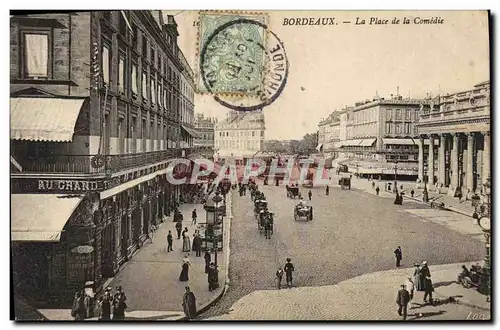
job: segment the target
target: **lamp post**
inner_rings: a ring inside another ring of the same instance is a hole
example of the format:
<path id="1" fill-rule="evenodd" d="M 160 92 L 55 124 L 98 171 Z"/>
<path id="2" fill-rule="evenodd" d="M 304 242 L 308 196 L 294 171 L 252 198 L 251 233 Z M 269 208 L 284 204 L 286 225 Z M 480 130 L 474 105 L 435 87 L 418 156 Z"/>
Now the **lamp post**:
<path id="1" fill-rule="evenodd" d="M 483 185 L 484 189 L 484 194 L 487 200 L 481 204 L 476 204 L 475 208 L 476 210 L 473 215 L 473 219 L 477 220 L 477 223 L 482 230 L 486 240 L 485 245 L 486 251 L 482 285 L 484 285 L 484 290 L 486 290 L 487 301 L 490 302 L 490 283 L 491 267 L 490 263 L 491 249 L 491 229 L 490 225 L 491 217 L 491 175 L 489 175 Z"/>
<path id="2" fill-rule="evenodd" d="M 398 194 L 397 181 L 397 174 L 398 166 L 398 162 L 399 161 L 395 160 L 394 165 L 394 181 L 395 179 L 394 186 L 394 193 Z"/>
<path id="3" fill-rule="evenodd" d="M 218 212 L 219 204 L 223 199 L 220 195 L 219 191 L 216 191 L 215 195 L 212 199 L 215 204 L 214 212 L 213 237 L 212 235 L 213 240 L 214 256 L 214 262 L 216 267 L 218 264 L 217 258 L 218 252 L 218 235 L 217 235 L 215 230 L 220 228 L 218 218 Z"/>
<path id="4" fill-rule="evenodd" d="M 424 175 L 424 187 L 423 194 L 422 198 L 423 202 L 428 202 L 429 199 L 428 194 L 427 185 L 428 177 L 427 179 Z M 424 169 L 425 171 L 425 168 Z"/>

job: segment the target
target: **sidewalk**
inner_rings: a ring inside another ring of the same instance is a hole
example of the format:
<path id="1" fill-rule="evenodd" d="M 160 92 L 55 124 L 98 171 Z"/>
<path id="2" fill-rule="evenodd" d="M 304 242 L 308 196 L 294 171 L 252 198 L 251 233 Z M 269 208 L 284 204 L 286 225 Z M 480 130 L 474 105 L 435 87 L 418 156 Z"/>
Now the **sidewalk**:
<path id="1" fill-rule="evenodd" d="M 302 287 L 285 290 L 267 290 L 255 291 L 241 299 L 233 305 L 230 313 L 209 319 L 212 320 L 358 320 L 402 320 L 397 313 L 396 296 L 401 284 L 405 282 L 407 278 L 413 275 L 414 268 L 406 268 L 366 274 L 341 282 L 336 285 L 317 287 Z M 433 298 L 443 300 L 453 296 L 457 303 L 444 303 L 434 306 L 423 304 L 423 292 L 416 292 L 414 299 L 408 309 L 408 321 L 417 320 L 487 320 L 491 318 L 490 303 L 486 302 L 486 297 L 471 289 L 466 289 L 454 282 L 460 270 L 462 263 L 445 265 L 429 266 L 435 290 Z M 465 263 L 468 267 L 473 263 Z"/>
<path id="2" fill-rule="evenodd" d="M 127 297 L 127 303 L 128 307 L 125 313 L 125 318 L 131 320 L 179 320 L 185 317 L 182 305 L 182 298 L 185 291 L 185 286 L 189 285 L 196 298 L 196 302 L 198 310 L 206 308 L 221 297 L 225 290 L 225 283 L 227 272 L 230 221 L 232 202 L 229 193 L 227 204 L 228 213 L 224 225 L 224 251 L 218 253 L 219 278 L 220 288 L 213 292 L 208 291 L 208 281 L 205 272 L 204 251 L 200 257 L 196 257 L 194 251 L 188 253 L 191 264 L 189 271 L 189 282 L 182 282 L 178 280 L 181 269 L 181 262 L 186 252 L 182 252 L 182 238 L 178 240 L 175 228 L 175 224 L 170 216 L 156 232 L 153 242 L 147 240 L 144 245 L 125 265 L 109 284 L 113 289 L 117 286 L 121 286 Z M 198 216 L 198 222 L 206 223 L 206 214 L 202 204 L 182 204 L 180 209 L 184 216 L 183 227 L 187 227 L 191 242 L 196 226 L 191 224 L 191 211 L 196 208 Z M 51 320 L 71 320 L 70 309 L 66 310 L 38 310 L 46 317 Z M 170 229 L 174 237 L 173 246 L 174 251 L 167 253 L 166 248 L 167 242 L 166 237 Z M 212 262 L 215 257 L 212 253 Z"/>

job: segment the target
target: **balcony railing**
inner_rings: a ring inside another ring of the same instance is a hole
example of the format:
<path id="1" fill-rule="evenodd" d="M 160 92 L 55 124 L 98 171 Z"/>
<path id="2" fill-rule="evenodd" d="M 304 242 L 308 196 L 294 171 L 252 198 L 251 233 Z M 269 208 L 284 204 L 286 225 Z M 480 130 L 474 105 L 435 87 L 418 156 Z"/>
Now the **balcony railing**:
<path id="1" fill-rule="evenodd" d="M 165 150 L 141 153 L 120 155 L 104 155 L 100 158 L 95 155 L 63 155 L 47 157 L 41 157 L 34 159 L 17 160 L 21 164 L 22 170 L 20 173 L 63 173 L 86 174 L 106 174 L 113 173 L 144 166 L 150 165 L 178 157 L 181 157 L 181 149 Z M 186 150 L 185 156 L 196 153 L 198 149 L 193 148 Z"/>

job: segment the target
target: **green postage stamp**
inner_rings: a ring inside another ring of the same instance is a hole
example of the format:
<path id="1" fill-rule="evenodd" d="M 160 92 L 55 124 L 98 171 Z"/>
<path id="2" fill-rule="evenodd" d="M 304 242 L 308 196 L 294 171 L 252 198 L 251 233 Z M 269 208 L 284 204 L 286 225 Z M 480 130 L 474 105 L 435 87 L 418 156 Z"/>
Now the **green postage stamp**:
<path id="1" fill-rule="evenodd" d="M 256 92 L 262 88 L 264 77 L 265 59 L 266 25 L 267 21 L 266 14 L 258 14 L 241 12 L 232 12 L 200 11 L 198 43 L 198 68 L 197 85 L 199 93 L 218 94 L 233 94 L 249 96 L 255 96 Z"/>

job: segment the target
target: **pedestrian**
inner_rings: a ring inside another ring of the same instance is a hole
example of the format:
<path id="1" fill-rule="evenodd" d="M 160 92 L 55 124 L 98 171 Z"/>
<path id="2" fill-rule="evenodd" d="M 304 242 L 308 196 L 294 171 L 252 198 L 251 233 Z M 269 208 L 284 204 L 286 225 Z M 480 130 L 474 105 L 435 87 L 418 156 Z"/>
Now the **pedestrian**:
<path id="1" fill-rule="evenodd" d="M 419 264 L 417 263 L 414 264 L 415 269 L 414 270 L 413 279 L 415 286 L 416 291 L 424 291 L 424 286 L 423 288 L 424 283 L 421 280 L 421 275 L 420 277 L 421 269 L 421 268 Z"/>
<path id="2" fill-rule="evenodd" d="M 413 300 L 414 296 L 414 292 L 415 288 L 414 283 L 411 277 L 408 277 L 408 278 L 405 284 L 406 286 L 406 288 L 410 295 L 410 301 Z"/>
<path id="3" fill-rule="evenodd" d="M 309 201 L 311 201 L 312 197 L 312 192 L 313 191 L 309 190 L 308 195 Z"/>
<path id="4" fill-rule="evenodd" d="M 327 184 L 326 189 L 326 196 L 330 195 L 329 194 L 329 187 Z"/>
<path id="5" fill-rule="evenodd" d="M 415 193 L 413 189 L 412 189 L 410 193 L 412 198 L 414 197 L 414 193 Z"/>
<path id="6" fill-rule="evenodd" d="M 182 233 L 183 244 L 183 248 L 182 251 L 185 252 L 190 252 L 191 250 L 190 238 L 188 235 L 188 230 L 186 226 L 184 230 Z"/>
<path id="7" fill-rule="evenodd" d="M 196 209 L 193 209 L 192 214 L 192 224 L 196 225 L 197 221 L 197 214 Z"/>
<path id="8" fill-rule="evenodd" d="M 125 310 L 127 307 L 126 300 L 126 296 L 122 291 L 122 287 L 117 285 L 116 289 L 116 293 L 114 297 L 113 304 L 113 320 L 124 320 L 125 318 Z"/>
<path id="9" fill-rule="evenodd" d="M 396 267 L 400 267 L 400 265 L 402 258 L 402 250 L 400 246 L 398 246 L 397 249 L 394 250 L 394 252 L 396 260 Z"/>
<path id="10" fill-rule="evenodd" d="M 173 239 L 172 235 L 171 230 L 168 231 L 167 240 L 167 252 L 173 251 L 172 245 L 173 243 Z"/>
<path id="11" fill-rule="evenodd" d="M 372 181 L 372 189 L 375 189 L 375 183 L 376 182 Z"/>
<path id="12" fill-rule="evenodd" d="M 195 233 L 193 239 L 193 250 L 195 251 L 196 255 L 196 257 L 201 257 L 201 247 L 202 243 L 201 238 L 199 234 L 200 233 Z"/>
<path id="13" fill-rule="evenodd" d="M 398 306 L 398 315 L 403 316 L 403 320 L 406 320 L 407 316 L 407 308 L 408 304 L 410 301 L 410 296 L 409 292 L 405 289 L 405 285 L 401 285 L 401 289 L 398 291 L 397 298 L 396 302 Z"/>
<path id="14" fill-rule="evenodd" d="M 85 313 L 84 296 L 83 298 L 81 291 L 76 291 L 72 307 L 71 314 L 75 321 L 79 321 L 84 320 Z"/>
<path id="15" fill-rule="evenodd" d="M 458 191 L 458 196 L 457 196 L 459 199 L 459 203 L 463 203 L 462 202 L 463 195 L 461 190 Z"/>
<path id="16" fill-rule="evenodd" d="M 211 262 L 209 266 L 208 277 L 207 275 L 209 287 L 209 291 L 212 291 L 218 288 L 219 287 L 218 280 L 218 270 L 216 265 L 212 262 Z"/>
<path id="17" fill-rule="evenodd" d="M 293 278 L 292 274 L 293 276 L 294 267 L 292 263 L 291 262 L 291 258 L 287 258 L 286 261 L 287 261 L 284 267 L 284 271 L 286 275 L 286 281 L 288 288 L 291 288 L 293 284 L 292 285 Z"/>
<path id="18" fill-rule="evenodd" d="M 150 227 L 149 234 L 149 238 L 151 242 L 152 245 L 154 241 L 155 228 L 156 230 L 155 225 L 151 225 Z"/>
<path id="19" fill-rule="evenodd" d="M 190 291 L 190 287 L 186 285 L 185 290 L 185 292 L 183 296 L 183 299 L 182 304 L 184 312 L 188 320 L 194 319 L 195 318 L 197 313 L 196 304 L 196 298 L 193 292 Z"/>
<path id="20" fill-rule="evenodd" d="M 281 289 L 281 285 L 282 279 L 284 272 L 282 269 L 283 268 L 278 268 L 277 273 L 276 271 L 276 276 L 275 280 L 277 280 L 277 283 L 278 289 Z"/>
<path id="21" fill-rule="evenodd" d="M 182 222 L 177 222 L 175 226 L 177 232 L 177 236 L 179 240 L 181 237 L 182 226 Z"/>
<path id="22" fill-rule="evenodd" d="M 205 273 L 207 273 L 208 274 L 210 262 L 211 262 L 211 255 L 209 251 L 207 250 L 205 253 L 204 257 L 205 263 Z"/>
<path id="23" fill-rule="evenodd" d="M 111 318 L 111 305 L 113 300 L 111 294 L 112 287 L 107 287 L 102 297 L 101 296 L 98 303 L 99 313 L 99 320 L 105 321 L 109 321 Z"/>
<path id="24" fill-rule="evenodd" d="M 380 190 L 379 186 L 378 185 L 375 190 L 376 190 L 376 194 L 378 197 Z"/>
<path id="25" fill-rule="evenodd" d="M 427 298 L 429 298 L 429 302 L 432 306 L 433 302 L 433 292 L 434 290 L 432 282 L 430 276 L 425 278 L 424 287 L 424 289 L 425 291 L 423 300 L 426 304 L 427 302 Z"/>
<path id="26" fill-rule="evenodd" d="M 179 278 L 179 280 L 183 282 L 188 281 L 189 281 L 189 269 L 190 263 L 189 258 L 189 254 L 185 254 L 185 258 L 182 259 L 182 269 Z"/>

